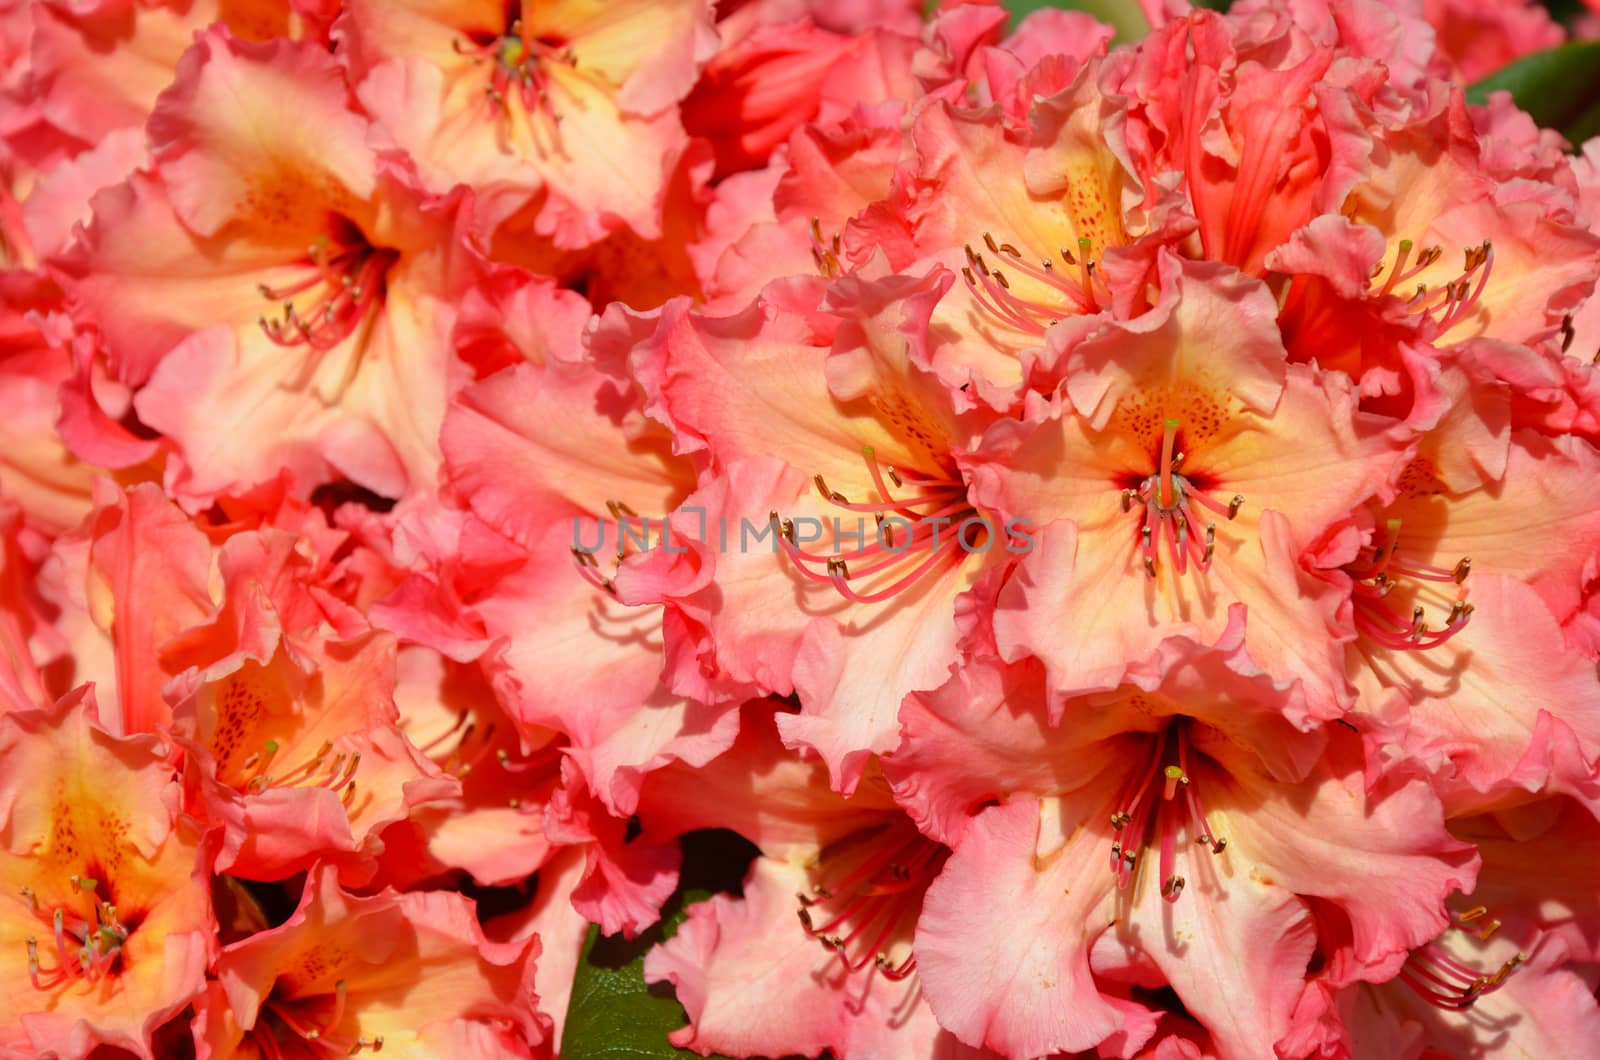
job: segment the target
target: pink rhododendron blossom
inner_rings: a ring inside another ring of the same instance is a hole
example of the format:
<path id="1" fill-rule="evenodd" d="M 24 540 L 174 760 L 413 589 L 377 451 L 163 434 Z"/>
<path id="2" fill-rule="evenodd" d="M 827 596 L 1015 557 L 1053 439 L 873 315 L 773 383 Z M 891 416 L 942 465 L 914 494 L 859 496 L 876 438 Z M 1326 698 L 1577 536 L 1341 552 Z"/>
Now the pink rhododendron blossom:
<path id="1" fill-rule="evenodd" d="M 479 193 L 479 204 L 496 223 L 537 198 L 534 233 L 566 248 L 587 246 L 624 224 L 648 239 L 662 234 L 664 189 L 686 140 L 676 106 L 718 44 L 705 0 L 674 0 L 598 6 L 583 2 L 490 4 L 351 0 L 335 33 L 347 51 L 362 101 L 376 120 L 374 143 L 397 148 L 414 159 L 425 186 L 438 193 L 464 183 Z"/>
<path id="2" fill-rule="evenodd" d="M 95 220 L 70 268 L 79 275 L 70 292 L 83 310 L 100 316 L 114 376 L 140 391 L 134 402 L 140 419 L 172 437 L 179 459 L 168 467 L 168 482 L 183 495 L 199 498 L 260 484 L 285 466 L 314 481 L 339 473 L 388 497 L 433 484 L 438 464 L 437 428 L 454 375 L 447 340 L 468 251 L 451 243 L 454 202 L 428 202 L 414 192 L 403 169 L 378 157 L 366 143 L 369 119 L 353 110 L 340 68 L 324 53 L 285 41 L 254 46 L 213 31 L 192 48 L 150 120 L 155 171 L 139 173 L 97 199 Z M 284 94 L 324 131 L 316 147 L 270 116 L 285 105 Z M 271 447 L 241 444 L 258 434 L 275 439 Z M 389 395 L 400 390 L 414 394 L 403 410 Z"/>
<path id="3" fill-rule="evenodd" d="M 958 656 L 958 602 L 984 570 L 1009 562 L 1016 547 L 1006 526 L 971 502 L 958 455 L 971 445 L 983 420 L 962 414 L 940 380 L 918 365 L 937 336 L 929 327 L 930 308 L 949 287 L 948 273 L 921 280 L 845 278 L 827 290 L 813 283 L 774 284 L 752 310 L 731 318 L 698 317 L 675 308 L 665 312 L 642 371 L 656 382 L 654 408 L 676 428 L 680 447 L 698 453 L 710 474 L 682 510 L 703 513 L 705 526 L 683 558 L 657 557 L 678 569 L 650 574 L 674 607 L 707 633 L 699 666 L 715 665 L 759 691 L 799 695 L 802 712 L 779 721 L 786 740 L 813 748 L 825 758 L 840 790 L 852 790 L 869 751 L 886 751 L 893 743 L 895 712 L 907 691 L 939 685 Z"/>
<path id="4" fill-rule="evenodd" d="M 791 760 L 769 718 L 753 719 L 732 752 L 701 770 L 672 767 L 651 776 L 641 815 L 648 831 L 670 834 L 706 827 L 734 828 L 761 849 L 744 881 L 742 897 L 720 896 L 695 907 L 675 937 L 647 957 L 646 978 L 673 982 L 692 1020 L 673 1040 L 706 1053 L 786 1052 L 812 1054 L 826 1047 L 838 1054 L 968 1055 L 933 1020 L 921 996 L 911 935 L 926 888 L 949 855 L 944 845 L 921 834 L 894 802 L 881 776 L 865 777 L 854 795 L 846 799 L 829 790 L 826 770 Z M 750 980 L 761 985 L 755 989 L 738 988 Z"/>
<path id="5" fill-rule="evenodd" d="M 176 779 L 164 759 L 165 749 L 154 736 L 115 737 L 99 725 L 92 691 L 86 687 L 43 709 L 12 711 L 0 720 L 0 775 L 4 776 L 1 865 L 7 895 L 0 919 L 0 946 L 6 951 L 6 1017 L 0 1025 L 0 1046 L 13 1055 L 86 1056 L 101 1044 L 151 1057 L 151 1033 L 200 993 L 215 949 L 206 865 L 196 823 L 176 813 Z"/>
<path id="6" fill-rule="evenodd" d="M 672 1048 L 725 1057 L 1388 1060 L 1591 1056 L 1600 1023 L 1600 138 L 1583 145 L 1586 46 L 1599 16 L 1530 0 L 1116 0 L 1031 11 L 988 0 L 550 0 L 0 0 L 0 984 L 3 1057 L 557 1057 Z"/>
<path id="7" fill-rule="evenodd" d="M 1476 855 L 1446 833 L 1437 800 L 1421 781 L 1368 777 L 1357 737 L 1342 728 L 1299 734 L 1283 719 L 1271 681 L 1250 672 L 1234 644 L 1203 651 L 1191 642 L 1170 648 L 1160 680 L 1069 702 L 1059 726 L 1049 722 L 1039 673 L 976 668 L 933 696 L 916 696 L 906 712 L 906 739 L 888 767 L 916 819 L 955 846 L 949 866 L 928 892 L 915 943 L 928 999 L 962 1040 L 1018 1055 L 1090 1048 L 1145 1025 L 1137 1006 L 1101 993 L 1096 981 L 1166 982 L 1230 1054 L 1286 1036 L 1311 952 L 1339 953 L 1353 978 L 1387 978 L 1406 951 L 1430 939 L 1444 924 L 1441 899 L 1472 880 Z M 1007 893 L 1014 913 L 1003 930 L 979 928 L 961 909 L 990 902 Z M 1344 936 L 1320 936 L 1312 900 L 1345 922 Z M 965 957 L 972 948 L 988 955 L 975 982 Z M 1258 999 L 1248 1012 L 1231 1004 L 1238 995 Z M 1229 958 L 1243 946 L 1255 953 L 1248 963 Z"/>
<path id="8" fill-rule="evenodd" d="M 1339 654 L 1341 598 L 1318 587 L 1300 558 L 1374 492 L 1384 496 L 1406 453 L 1406 439 L 1378 418 L 1358 411 L 1347 379 L 1288 363 L 1274 324 L 1272 299 L 1261 285 L 1219 265 L 1180 265 L 1169 257 L 1164 264 L 1163 297 L 1152 312 L 1090 333 L 1072 348 L 1059 401 L 1030 420 L 1001 423 L 985 440 L 976 474 L 978 497 L 1007 515 L 1041 523 L 1041 543 L 1002 592 L 994 622 L 1001 650 L 1010 659 L 1033 653 L 1050 666 L 1052 686 L 1061 695 L 1112 688 L 1175 635 L 1214 643 L 1226 627 L 1243 622 L 1246 655 L 1281 684 L 1300 684 L 1299 714 L 1325 718 L 1349 705 Z M 1074 616 L 1075 636 L 1064 639 L 1053 632 L 1065 615 Z"/>
<path id="9" fill-rule="evenodd" d="M 530 1056 L 548 1033 L 548 1018 L 540 1015 L 531 982 L 537 942 L 501 943 L 486 940 L 467 899 L 444 892 L 380 893 L 365 898 L 344 893 L 332 873 L 318 872 L 307 881 L 304 902 L 285 923 L 228 947 L 218 959 L 216 985 L 205 998 L 196 1031 L 196 1042 L 216 1056 L 271 1055 L 274 1048 L 289 1051 L 336 1049 L 343 1053 L 394 1051 L 404 1056 L 437 1053 L 475 1057 Z M 426 999 L 411 997 L 420 980 L 427 982 Z"/>

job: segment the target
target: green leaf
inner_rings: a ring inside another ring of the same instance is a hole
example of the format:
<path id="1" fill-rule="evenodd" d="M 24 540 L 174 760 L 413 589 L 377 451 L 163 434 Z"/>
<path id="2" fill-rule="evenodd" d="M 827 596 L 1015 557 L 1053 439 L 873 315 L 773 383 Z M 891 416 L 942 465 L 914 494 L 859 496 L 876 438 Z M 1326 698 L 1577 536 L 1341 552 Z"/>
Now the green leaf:
<path id="1" fill-rule="evenodd" d="M 1117 43 L 1137 41 L 1149 33 L 1149 25 L 1135 0 L 1057 0 L 1006 0 L 1005 7 L 1012 13 L 1013 23 L 1036 10 L 1047 8 L 1058 8 L 1083 11 L 1115 28 Z"/>
<path id="2" fill-rule="evenodd" d="M 673 1047 L 666 1036 L 688 1022 L 668 983 L 646 984 L 643 974 L 643 958 L 651 947 L 671 937 L 693 903 L 711 896 L 708 890 L 679 891 L 663 910 L 663 922 L 634 940 L 599 936 L 598 926 L 590 926 L 574 981 L 563 1037 L 562 1055 L 565 1060 L 665 1058 L 675 1060 L 699 1055 Z"/>
<path id="3" fill-rule="evenodd" d="M 1112 26 L 1116 31 L 1115 43 L 1128 43 L 1138 41 L 1149 33 L 1149 25 L 1136 0 L 1045 0 L 1005 0 L 1005 6 L 1012 14 L 1014 22 L 1034 11 L 1045 8 L 1057 8 L 1083 11 Z M 1223 11 L 1227 9 L 1232 0 L 1194 0 L 1194 6 Z"/>
<path id="4" fill-rule="evenodd" d="M 644 956 L 652 947 L 672 937 L 693 904 L 719 891 L 737 891 L 756 849 L 733 832 L 694 832 L 683 837 L 684 862 L 680 887 L 663 907 L 661 921 L 634 940 L 600 935 L 596 926 L 589 929 L 576 972 L 562 1038 L 562 1060 L 679 1060 L 699 1055 L 673 1047 L 666 1036 L 688 1022 L 668 983 L 646 984 L 643 974 Z"/>
<path id="5" fill-rule="evenodd" d="M 1529 114 L 1540 126 L 1560 131 L 1576 145 L 1600 128 L 1600 41 L 1576 41 L 1527 56 L 1506 66 L 1471 86 L 1466 93 L 1472 103 L 1485 103 L 1491 91 L 1508 90 L 1518 106 Z"/>

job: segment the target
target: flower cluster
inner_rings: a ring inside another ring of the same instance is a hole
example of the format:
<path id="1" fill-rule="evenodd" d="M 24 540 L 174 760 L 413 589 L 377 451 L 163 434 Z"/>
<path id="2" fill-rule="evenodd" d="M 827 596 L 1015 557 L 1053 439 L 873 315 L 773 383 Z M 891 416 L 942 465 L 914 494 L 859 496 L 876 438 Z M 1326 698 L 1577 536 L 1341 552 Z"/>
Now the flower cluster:
<path id="1" fill-rule="evenodd" d="M 1238 0 L 1227 14 L 1147 0 L 1143 39 L 1125 43 L 1084 13 L 1044 10 L 1014 24 L 988 3 L 807 0 L 0 0 L 0 1044 L 4 1057 L 555 1056 L 586 932 L 642 934 L 678 888 L 687 833 L 731 829 L 755 848 L 741 887 L 700 902 L 643 964 L 687 1009 L 675 1045 L 732 1056 L 1583 1057 L 1600 1033 L 1600 139 L 1575 154 L 1500 93 L 1469 105 L 1462 85 L 1565 36 L 1540 8 L 1480 0 Z"/>

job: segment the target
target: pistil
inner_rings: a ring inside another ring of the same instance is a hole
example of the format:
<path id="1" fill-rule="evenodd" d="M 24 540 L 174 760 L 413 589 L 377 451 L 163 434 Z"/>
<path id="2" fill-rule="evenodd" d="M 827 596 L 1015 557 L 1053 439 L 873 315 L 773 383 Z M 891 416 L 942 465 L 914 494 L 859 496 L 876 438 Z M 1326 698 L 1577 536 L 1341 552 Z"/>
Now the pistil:
<path id="1" fill-rule="evenodd" d="M 1157 576 L 1158 554 L 1165 548 L 1178 574 L 1185 574 L 1191 564 L 1201 570 L 1209 569 L 1215 550 L 1217 524 L 1214 518 L 1201 524 L 1200 509 L 1233 521 L 1246 499 L 1236 494 L 1225 504 L 1209 496 L 1192 477 L 1184 475 L 1185 453 L 1176 449 L 1181 422 L 1170 418 L 1164 420 L 1162 444 L 1156 472 L 1143 479 L 1138 486 L 1121 489 L 1121 505 L 1124 512 L 1132 511 L 1136 502 L 1143 506 L 1143 515 L 1140 528 L 1140 555 L 1147 577 L 1153 579 Z"/>
<path id="2" fill-rule="evenodd" d="M 1154 841 L 1158 851 L 1161 896 L 1169 902 L 1176 902 L 1185 887 L 1185 878 L 1176 872 L 1177 832 L 1184 825 L 1197 842 L 1207 845 L 1215 855 L 1226 849 L 1226 840 L 1217 839 L 1209 824 L 1203 802 L 1189 771 L 1189 740 L 1186 721 L 1180 719 L 1166 725 L 1154 739 L 1143 767 L 1129 778 L 1109 820 L 1116 835 L 1110 850 L 1110 866 L 1120 889 L 1126 889 L 1136 876 L 1141 852 Z"/>

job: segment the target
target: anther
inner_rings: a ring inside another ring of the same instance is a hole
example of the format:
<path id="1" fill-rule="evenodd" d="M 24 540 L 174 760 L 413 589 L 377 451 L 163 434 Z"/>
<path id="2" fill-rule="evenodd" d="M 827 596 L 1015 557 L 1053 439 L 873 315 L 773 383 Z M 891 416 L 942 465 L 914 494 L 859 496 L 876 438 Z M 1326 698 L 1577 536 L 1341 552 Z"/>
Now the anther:
<path id="1" fill-rule="evenodd" d="M 1241 494 L 1236 494 L 1229 503 L 1228 508 L 1227 515 L 1230 520 L 1235 518 L 1239 510 L 1245 502 L 1245 497 Z"/>
<path id="2" fill-rule="evenodd" d="M 1470 557 L 1463 557 L 1458 563 L 1453 570 L 1452 575 L 1453 580 L 1458 584 L 1463 583 L 1470 573 L 1471 567 L 1471 561 Z"/>

